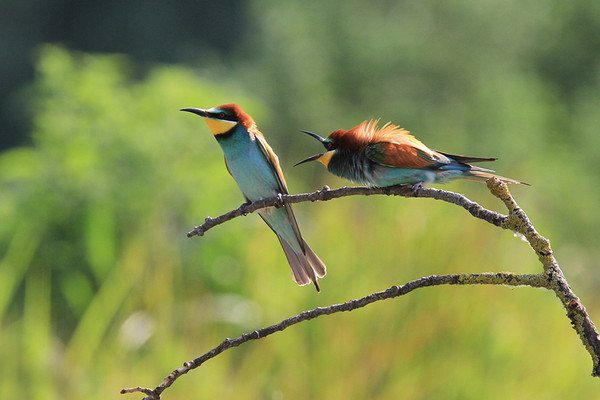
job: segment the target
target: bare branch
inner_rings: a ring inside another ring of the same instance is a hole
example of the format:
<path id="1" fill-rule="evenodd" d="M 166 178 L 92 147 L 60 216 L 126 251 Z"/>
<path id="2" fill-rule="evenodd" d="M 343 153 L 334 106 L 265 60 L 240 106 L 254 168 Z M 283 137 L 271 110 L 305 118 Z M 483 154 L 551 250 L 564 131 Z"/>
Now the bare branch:
<path id="1" fill-rule="evenodd" d="M 120 393 L 131 393 L 140 392 L 146 394 L 145 400 L 159 400 L 162 392 L 173 384 L 176 379 L 230 348 L 238 346 L 251 340 L 259 339 L 283 330 L 300 322 L 343 311 L 350 311 L 363 307 L 377 301 L 401 296 L 420 288 L 443 285 L 491 285 L 524 286 L 552 290 L 561 301 L 574 328 L 593 360 L 592 376 L 600 377 L 600 335 L 580 300 L 572 291 L 552 252 L 549 241 L 538 233 L 523 210 L 517 204 L 503 182 L 492 177 L 487 183 L 490 192 L 504 203 L 509 212 L 508 216 L 487 209 L 459 194 L 437 189 L 403 185 L 384 188 L 352 187 L 344 187 L 332 190 L 326 186 L 321 190 L 315 192 L 296 195 L 285 195 L 242 205 L 238 208 L 216 218 L 207 217 L 204 224 L 196 227 L 188 233 L 188 238 L 197 235 L 201 236 L 209 229 L 232 219 L 255 211 L 262 208 L 308 201 L 324 201 L 351 195 L 372 195 L 379 194 L 431 198 L 448 202 L 463 207 L 475 217 L 486 221 L 496 226 L 516 232 L 524 236 L 538 256 L 543 266 L 543 271 L 539 274 L 517 274 L 508 272 L 472 274 L 460 274 L 424 277 L 399 286 L 393 286 L 387 290 L 343 303 L 306 311 L 273 325 L 250 332 L 234 339 L 226 339 L 219 345 L 208 352 L 173 371 L 154 389 L 139 387 L 124 389 Z"/>
<path id="2" fill-rule="evenodd" d="M 414 197 L 430 198 L 445 201 L 462 207 L 475 216 L 499 227 L 508 217 L 487 209 L 457 193 L 438 189 L 407 185 L 398 185 L 389 187 L 344 187 L 336 189 L 331 189 L 327 186 L 316 192 L 293 195 L 283 195 L 265 199 L 251 203 L 244 203 L 238 208 L 215 218 L 207 217 L 202 225 L 197 226 L 187 234 L 188 238 L 195 235 L 203 236 L 206 231 L 218 225 L 237 217 L 246 215 L 260 209 L 273 206 L 280 206 L 284 203 L 288 204 L 311 201 L 325 201 L 347 196 L 360 195 L 366 196 L 373 195 L 389 195 L 400 196 L 409 198 Z"/>
<path id="3" fill-rule="evenodd" d="M 273 325 L 244 334 L 234 339 L 227 338 L 216 347 L 199 357 L 183 364 L 183 366 L 173 371 L 154 389 L 139 387 L 121 390 L 121 393 L 141 392 L 148 395 L 144 400 L 158 400 L 162 392 L 174 383 L 176 379 L 194 369 L 228 349 L 235 347 L 252 340 L 260 339 L 304 321 L 327 315 L 345 311 L 352 311 L 378 301 L 389 299 L 405 295 L 420 288 L 443 285 L 493 285 L 526 286 L 541 288 L 546 287 L 546 279 L 541 275 L 504 273 L 459 274 L 423 277 L 400 286 L 393 286 L 386 290 L 340 304 L 336 304 L 326 307 L 320 307 L 304 312 Z"/>
<path id="4" fill-rule="evenodd" d="M 509 212 L 508 218 L 502 222 L 501 227 L 520 233 L 525 237 L 538 256 L 544 268 L 544 275 L 547 281 L 545 287 L 553 291 L 562 303 L 565 309 L 573 327 L 578 334 L 583 344 L 591 355 L 593 362 L 592 376 L 600 378 L 600 335 L 594 324 L 580 300 L 569 287 L 567 280 L 557 262 L 550 246 L 550 241 L 538 233 L 523 210 L 516 203 L 505 184 L 495 179 L 487 180 L 488 188 L 492 194 L 504 202 Z"/>

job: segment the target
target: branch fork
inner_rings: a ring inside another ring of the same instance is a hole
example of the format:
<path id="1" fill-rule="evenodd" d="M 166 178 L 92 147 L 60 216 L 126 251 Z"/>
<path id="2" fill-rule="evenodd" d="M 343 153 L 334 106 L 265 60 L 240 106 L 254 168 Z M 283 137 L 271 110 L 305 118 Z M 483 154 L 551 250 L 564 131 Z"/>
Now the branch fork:
<path id="1" fill-rule="evenodd" d="M 243 334 L 235 339 L 226 339 L 212 350 L 174 370 L 155 389 L 136 387 L 121 390 L 122 394 L 139 392 L 147 395 L 143 400 L 158 400 L 165 389 L 171 386 L 175 380 L 226 350 L 252 340 L 257 340 L 283 330 L 295 324 L 321 316 L 364 307 L 374 302 L 406 295 L 414 290 L 426 287 L 444 285 L 491 285 L 526 286 L 551 290 L 560 300 L 572 325 L 586 349 L 590 353 L 593 363 L 592 376 L 600 378 L 600 335 L 579 298 L 574 294 L 556 260 L 550 245 L 550 241 L 538 233 L 526 214 L 517 204 L 504 183 L 494 178 L 487 181 L 488 188 L 492 194 L 503 202 L 508 211 L 508 216 L 487 209 L 457 193 L 419 186 L 402 185 L 382 188 L 370 187 L 344 187 L 337 189 L 331 189 L 327 186 L 315 192 L 295 195 L 287 194 L 250 203 L 245 203 L 236 209 L 215 218 L 207 217 L 202 225 L 197 226 L 188 233 L 187 237 L 202 236 L 211 228 L 237 217 L 246 215 L 262 208 L 309 201 L 326 201 L 341 197 L 355 195 L 392 195 L 406 197 L 422 197 L 445 201 L 462 207 L 475 217 L 486 221 L 491 224 L 523 235 L 537 255 L 543 267 L 543 271 L 538 274 L 519 274 L 508 272 L 472 274 L 468 273 L 425 277 L 369 295 L 340 304 L 316 308 L 286 319 L 276 324 Z"/>

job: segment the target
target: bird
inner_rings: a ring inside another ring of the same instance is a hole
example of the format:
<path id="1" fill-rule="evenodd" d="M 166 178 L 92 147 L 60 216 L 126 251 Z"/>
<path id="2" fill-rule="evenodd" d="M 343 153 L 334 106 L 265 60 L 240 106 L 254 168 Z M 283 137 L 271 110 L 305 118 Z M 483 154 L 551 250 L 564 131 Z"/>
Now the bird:
<path id="1" fill-rule="evenodd" d="M 223 150 L 227 170 L 236 182 L 248 204 L 263 199 L 288 194 L 287 185 L 278 158 L 250 115 L 243 111 L 241 107 L 232 103 L 207 109 L 195 108 L 184 108 L 180 110 L 193 113 L 203 117 L 215 138 Z M 313 283 L 318 293 L 320 291 L 318 280 L 326 275 L 326 266 L 316 254 L 306 243 L 301 234 L 291 204 L 285 204 L 280 207 L 268 207 L 256 211 L 278 238 L 291 268 L 293 279 L 301 286 Z"/>
<path id="2" fill-rule="evenodd" d="M 377 187 L 383 187 L 406 184 L 421 186 L 426 184 L 443 183 L 459 178 L 482 181 L 495 177 L 506 183 L 530 185 L 530 184 L 494 174 L 493 170 L 470 165 L 470 163 L 497 161 L 497 158 L 471 157 L 440 152 L 431 149 L 417 139 L 406 130 L 389 122 L 378 128 L 379 119 L 363 122 L 349 130 L 336 130 L 326 138 L 309 131 L 301 131 L 320 141 L 325 148 L 326 152 L 309 157 L 295 164 L 296 165 L 311 161 L 319 161 L 333 174 L 359 184 Z"/>

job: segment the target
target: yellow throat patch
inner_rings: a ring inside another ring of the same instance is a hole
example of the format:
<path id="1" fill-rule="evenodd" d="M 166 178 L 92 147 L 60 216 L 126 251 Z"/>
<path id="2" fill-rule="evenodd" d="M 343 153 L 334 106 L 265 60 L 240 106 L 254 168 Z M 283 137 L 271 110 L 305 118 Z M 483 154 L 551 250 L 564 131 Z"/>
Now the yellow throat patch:
<path id="1" fill-rule="evenodd" d="M 333 150 L 325 153 L 320 157 L 319 157 L 318 161 L 322 163 L 326 168 L 335 152 L 335 150 Z"/>
<path id="2" fill-rule="evenodd" d="M 210 118 L 205 118 L 205 120 L 208 125 L 214 136 L 225 133 L 232 129 L 238 122 L 232 121 L 222 120 L 218 120 Z"/>

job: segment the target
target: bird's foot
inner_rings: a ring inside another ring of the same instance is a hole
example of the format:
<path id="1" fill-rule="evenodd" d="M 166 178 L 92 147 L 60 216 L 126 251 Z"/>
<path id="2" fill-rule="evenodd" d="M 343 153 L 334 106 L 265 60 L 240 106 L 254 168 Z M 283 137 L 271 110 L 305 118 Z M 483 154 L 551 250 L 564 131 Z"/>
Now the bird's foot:
<path id="1" fill-rule="evenodd" d="M 274 207 L 278 209 L 284 206 L 285 205 L 283 199 L 283 195 L 280 193 L 278 193 L 276 197 L 277 197 L 277 200 L 275 204 L 274 203 Z"/>
<path id="2" fill-rule="evenodd" d="M 241 205 L 240 208 L 242 212 L 242 215 L 245 216 L 250 212 L 246 211 L 245 211 L 252 203 L 252 201 L 248 199 L 247 198 L 246 202 Z"/>
<path id="3" fill-rule="evenodd" d="M 423 187 L 423 182 L 418 182 L 418 183 L 411 185 L 412 193 L 412 195 L 416 197 L 418 195 L 418 191 L 422 189 Z"/>

